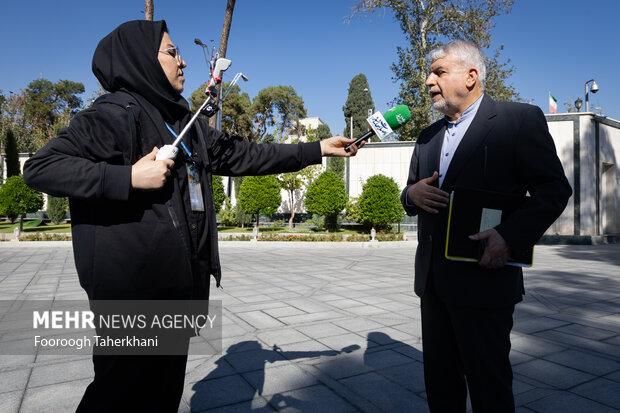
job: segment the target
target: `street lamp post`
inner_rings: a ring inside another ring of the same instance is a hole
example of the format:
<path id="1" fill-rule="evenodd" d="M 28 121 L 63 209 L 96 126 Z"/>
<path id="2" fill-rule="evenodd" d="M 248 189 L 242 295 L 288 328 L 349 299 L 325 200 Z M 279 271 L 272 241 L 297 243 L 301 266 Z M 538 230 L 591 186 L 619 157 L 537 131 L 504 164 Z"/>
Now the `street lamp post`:
<path id="1" fill-rule="evenodd" d="M 589 112 L 589 90 L 593 93 L 597 93 L 599 89 L 594 79 L 591 79 L 586 82 L 585 83 L 585 112 Z M 592 85 L 589 88 L 588 84 L 592 81 Z"/>
<path id="2" fill-rule="evenodd" d="M 583 101 L 582 100 L 579 96 L 575 101 L 574 103 L 575 107 L 577 110 L 577 112 L 579 112 L 582 106 Z"/>

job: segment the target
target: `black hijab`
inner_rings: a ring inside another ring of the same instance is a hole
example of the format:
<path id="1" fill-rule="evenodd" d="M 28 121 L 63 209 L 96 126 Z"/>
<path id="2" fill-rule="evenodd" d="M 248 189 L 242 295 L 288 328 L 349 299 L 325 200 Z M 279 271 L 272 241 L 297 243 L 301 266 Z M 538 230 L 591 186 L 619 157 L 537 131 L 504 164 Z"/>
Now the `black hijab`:
<path id="1" fill-rule="evenodd" d="M 122 90 L 129 92 L 144 104 L 144 99 L 159 112 L 166 122 L 178 127 L 180 123 L 185 123 L 190 112 L 188 103 L 171 85 L 158 59 L 158 52 L 163 34 L 168 31 L 165 21 L 154 21 L 136 20 L 123 23 L 100 41 L 95 51 L 92 62 L 92 70 L 104 89 L 110 92 Z"/>

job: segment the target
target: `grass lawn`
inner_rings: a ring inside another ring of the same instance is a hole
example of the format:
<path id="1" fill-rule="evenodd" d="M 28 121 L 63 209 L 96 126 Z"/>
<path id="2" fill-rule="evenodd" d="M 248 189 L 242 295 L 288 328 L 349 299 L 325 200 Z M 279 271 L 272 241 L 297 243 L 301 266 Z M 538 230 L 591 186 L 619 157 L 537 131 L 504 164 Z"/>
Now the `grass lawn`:
<path id="1" fill-rule="evenodd" d="M 71 229 L 70 224 L 66 224 L 56 225 L 43 223 L 39 220 L 30 220 L 24 222 L 23 233 L 36 233 L 40 232 L 59 233 L 71 233 Z M 19 227 L 19 220 L 16 220 L 14 224 L 11 224 L 10 221 L 0 221 L 0 233 L 12 233 L 14 229 Z"/>
<path id="2" fill-rule="evenodd" d="M 326 232 L 315 228 L 303 227 L 296 227 L 290 230 L 287 225 L 283 227 L 260 227 L 258 232 L 265 233 L 299 234 L 326 234 Z M 253 230 L 252 226 L 243 228 L 226 226 L 218 226 L 218 233 L 246 233 L 251 234 Z M 369 231 L 345 229 L 341 228 L 337 230 L 329 232 L 331 234 L 368 234 Z"/>
<path id="3" fill-rule="evenodd" d="M 303 227 L 296 227 L 290 230 L 287 225 L 282 227 L 260 227 L 259 232 L 266 234 L 360 234 L 368 234 L 368 231 L 361 230 L 345 229 L 341 228 L 335 231 L 327 232 L 315 228 Z M 39 220 L 30 220 L 24 222 L 24 226 L 23 233 L 71 233 L 71 228 L 70 224 L 54 225 L 50 223 L 43 223 Z M 226 226 L 218 226 L 218 233 L 243 233 L 252 234 L 253 226 L 243 228 Z M 0 233 L 12 233 L 14 228 L 19 227 L 19 220 L 12 224 L 8 221 L 0 221 Z M 389 231 L 394 234 L 397 231 Z"/>

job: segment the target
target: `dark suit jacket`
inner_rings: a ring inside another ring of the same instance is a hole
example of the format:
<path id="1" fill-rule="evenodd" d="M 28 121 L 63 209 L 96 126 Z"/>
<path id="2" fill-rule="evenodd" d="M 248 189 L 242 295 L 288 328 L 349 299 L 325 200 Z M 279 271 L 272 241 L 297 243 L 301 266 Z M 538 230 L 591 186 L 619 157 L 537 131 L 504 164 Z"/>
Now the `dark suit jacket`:
<path id="1" fill-rule="evenodd" d="M 495 228 L 511 248 L 520 249 L 534 245 L 546 230 L 563 211 L 572 192 L 559 159 L 543 113 L 538 107 L 519 103 L 497 102 L 485 95 L 474 119 L 455 152 L 440 189 L 450 192 L 454 185 L 518 195 L 530 194 L 531 198 L 506 221 Z M 415 261 L 415 292 L 421 297 L 424 293 L 432 266 L 437 294 L 447 303 L 485 307 L 499 307 L 512 305 L 521 300 L 524 292 L 521 268 L 506 266 L 497 270 L 484 269 L 475 263 L 449 261 L 444 256 L 448 208 L 442 208 L 438 214 L 430 214 L 415 206 L 409 206 L 406 199 L 409 186 L 439 171 L 440 152 L 445 131 L 445 120 L 441 119 L 424 130 L 418 138 L 412 157 L 407 187 L 402 191 L 401 200 L 408 215 L 418 215 L 418 245 Z"/>

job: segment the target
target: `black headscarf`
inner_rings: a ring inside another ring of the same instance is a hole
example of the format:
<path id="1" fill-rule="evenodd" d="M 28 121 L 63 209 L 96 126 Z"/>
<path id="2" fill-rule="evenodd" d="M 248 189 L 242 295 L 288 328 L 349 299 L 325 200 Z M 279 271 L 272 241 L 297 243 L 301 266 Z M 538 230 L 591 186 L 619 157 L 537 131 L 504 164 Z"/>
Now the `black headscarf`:
<path id="1" fill-rule="evenodd" d="M 178 126 L 185 121 L 189 113 L 189 104 L 171 85 L 158 59 L 158 52 L 163 34 L 167 29 L 165 21 L 154 21 L 137 20 L 123 23 L 99 42 L 94 54 L 92 62 L 92 70 L 104 89 L 111 92 L 122 90 L 127 91 L 144 103 L 144 99 L 157 109 L 166 122 Z"/>

